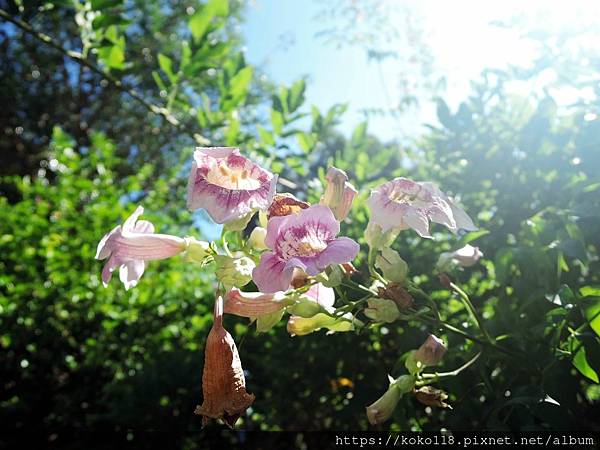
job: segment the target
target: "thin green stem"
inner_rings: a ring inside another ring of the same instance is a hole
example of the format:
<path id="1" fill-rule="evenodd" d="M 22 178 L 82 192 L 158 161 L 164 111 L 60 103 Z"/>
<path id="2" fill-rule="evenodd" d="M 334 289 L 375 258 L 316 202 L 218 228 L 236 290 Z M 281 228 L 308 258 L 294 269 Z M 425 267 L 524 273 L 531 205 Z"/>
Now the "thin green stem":
<path id="1" fill-rule="evenodd" d="M 489 334 L 486 329 L 483 323 L 483 320 L 476 310 L 469 297 L 460 287 L 455 284 L 451 282 L 450 285 L 453 290 L 458 293 L 461 300 L 472 317 L 476 323 L 479 329 L 489 342 L 493 342 L 494 340 Z"/>
<path id="2" fill-rule="evenodd" d="M 458 368 L 454 370 L 449 372 L 445 372 L 425 373 L 420 376 L 424 381 L 417 382 L 417 385 L 423 385 L 432 383 L 436 382 L 441 379 L 446 378 L 453 377 L 458 375 L 469 367 L 476 362 L 481 355 L 482 355 L 482 351 L 479 351 L 476 355 L 467 362 Z"/>

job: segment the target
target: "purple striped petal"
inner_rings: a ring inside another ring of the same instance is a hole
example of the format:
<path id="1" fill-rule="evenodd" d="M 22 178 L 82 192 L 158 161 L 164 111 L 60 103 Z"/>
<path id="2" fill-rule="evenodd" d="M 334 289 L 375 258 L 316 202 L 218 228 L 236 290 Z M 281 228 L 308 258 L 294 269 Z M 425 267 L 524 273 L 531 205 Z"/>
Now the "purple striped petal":
<path id="1" fill-rule="evenodd" d="M 223 223 L 237 220 L 259 209 L 266 210 L 271 203 L 276 187 L 277 177 L 241 155 L 237 148 L 217 148 L 198 148 L 194 154 L 194 159 L 188 182 L 188 191 L 187 206 L 191 211 L 203 207 L 216 223 Z"/>
<path id="2" fill-rule="evenodd" d="M 253 269 L 252 277 L 259 290 L 264 293 L 274 293 L 278 291 L 286 291 L 289 287 L 292 279 L 294 267 L 286 267 L 286 261 L 282 260 L 272 252 L 266 252 L 261 255 L 260 264 Z"/>
<path id="3" fill-rule="evenodd" d="M 333 264 L 341 264 L 353 260 L 359 252 L 360 248 L 359 244 L 350 238 L 346 237 L 339 237 L 329 243 L 326 249 L 321 252 L 316 259 L 318 267 L 320 268 L 319 272 Z"/>

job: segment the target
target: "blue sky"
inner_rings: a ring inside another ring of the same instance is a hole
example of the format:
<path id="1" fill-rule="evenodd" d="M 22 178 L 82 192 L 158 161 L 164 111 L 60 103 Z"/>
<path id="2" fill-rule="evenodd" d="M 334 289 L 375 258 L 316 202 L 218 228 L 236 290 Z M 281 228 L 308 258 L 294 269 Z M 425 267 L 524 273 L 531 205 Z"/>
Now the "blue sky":
<path id="1" fill-rule="evenodd" d="M 404 66 L 390 59 L 382 64 L 380 76 L 376 63 L 369 63 L 364 49 L 356 47 L 338 48 L 315 36 L 324 26 L 313 19 L 323 9 L 324 3 L 318 0 L 252 0 L 249 5 L 246 20 L 242 32 L 246 40 L 246 54 L 249 62 L 262 69 L 276 82 L 289 84 L 303 75 L 309 76 L 308 102 L 324 110 L 336 103 L 349 102 L 350 108 L 341 127 L 346 134 L 362 119 L 361 108 L 384 107 L 390 103 L 385 94 L 386 89 L 392 99 L 399 98 L 398 77 Z M 445 76 L 448 82 L 444 97 L 453 107 L 469 93 L 470 82 L 487 66 L 503 67 L 508 63 L 527 65 L 534 53 L 534 48 L 518 38 L 515 32 L 501 29 L 490 24 L 496 20 L 507 20 L 518 14 L 525 14 L 528 18 L 554 28 L 580 21 L 585 17 L 598 21 L 600 14 L 600 2 L 589 0 L 573 0 L 566 2 L 555 0 L 518 0 L 490 1 L 456 0 L 449 2 L 438 0 L 380 0 L 399 8 L 397 15 L 389 17 L 391 25 L 398 23 L 398 32 L 402 36 L 404 19 L 402 10 L 411 10 L 411 20 L 417 20 L 422 33 L 420 37 L 432 52 L 435 72 Z M 433 103 L 427 98 L 422 98 L 421 106 L 411 110 L 400 119 L 384 118 L 370 119 L 369 129 L 382 139 L 402 139 L 419 133 L 422 124 L 435 122 Z M 396 49 L 405 53 L 407 48 L 398 43 Z M 282 47 L 282 36 L 287 36 L 287 47 Z"/>

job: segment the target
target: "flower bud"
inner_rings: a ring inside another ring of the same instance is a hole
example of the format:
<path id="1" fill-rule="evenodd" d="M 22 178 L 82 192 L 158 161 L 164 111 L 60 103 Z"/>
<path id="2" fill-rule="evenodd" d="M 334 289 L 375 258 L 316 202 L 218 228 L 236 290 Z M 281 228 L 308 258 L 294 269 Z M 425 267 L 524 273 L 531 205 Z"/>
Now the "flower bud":
<path id="1" fill-rule="evenodd" d="M 391 245 L 397 236 L 399 232 L 398 230 L 393 228 L 383 232 L 382 227 L 374 222 L 369 222 L 366 229 L 364 234 L 365 240 L 371 249 L 376 250 Z"/>
<path id="2" fill-rule="evenodd" d="M 452 409 L 452 407 L 448 404 L 444 402 L 448 399 L 448 394 L 442 390 L 434 388 L 431 386 L 423 386 L 414 392 L 416 399 L 421 403 L 428 406 L 435 407 L 447 408 Z"/>
<path id="3" fill-rule="evenodd" d="M 476 264 L 483 254 L 478 247 L 474 247 L 468 244 L 463 247 L 453 252 L 445 252 L 441 254 L 436 265 L 437 270 L 440 272 L 450 272 L 455 266 L 466 267 L 470 267 Z"/>
<path id="4" fill-rule="evenodd" d="M 363 326 L 362 322 L 357 319 L 354 319 L 350 313 L 336 318 L 323 313 L 319 313 L 309 318 L 307 318 L 296 316 L 290 316 L 287 326 L 288 332 L 292 335 L 306 335 L 319 330 L 322 328 L 326 328 L 331 331 L 338 332 L 343 332 L 355 330 L 355 326 Z"/>
<path id="5" fill-rule="evenodd" d="M 209 243 L 204 241 L 199 241 L 192 237 L 185 237 L 186 245 L 186 260 L 196 262 L 202 263 L 205 259 L 211 252 Z"/>
<path id="6" fill-rule="evenodd" d="M 347 217 L 354 198 L 357 192 L 351 183 L 348 183 L 348 177 L 344 171 L 331 166 L 326 176 L 327 184 L 324 194 L 321 198 L 320 203 L 329 207 L 338 221 L 341 221 Z"/>
<path id="7" fill-rule="evenodd" d="M 400 315 L 398 308 L 394 302 L 388 299 L 374 298 L 367 299 L 368 307 L 364 311 L 365 316 L 376 322 L 380 322 L 391 323 L 398 319 Z"/>
<path id="8" fill-rule="evenodd" d="M 436 365 L 440 362 L 447 350 L 447 348 L 442 340 L 431 334 L 430 334 L 426 340 L 414 354 L 415 360 L 420 362 L 426 366 L 432 366 Z"/>
<path id="9" fill-rule="evenodd" d="M 241 256 L 237 255 L 232 257 L 225 255 L 215 255 L 216 269 L 216 277 L 228 290 L 235 286 L 241 287 L 248 283 L 252 277 L 252 271 L 256 264 L 249 258 L 245 256 Z"/>
<path id="10" fill-rule="evenodd" d="M 255 227 L 252 231 L 246 244 L 251 248 L 257 250 L 264 250 L 268 247 L 265 244 L 266 233 L 267 233 L 266 229 L 262 227 Z"/>
<path id="11" fill-rule="evenodd" d="M 229 231 L 240 231 L 245 229 L 254 214 L 254 211 L 243 216 L 238 219 L 230 221 L 224 223 L 224 230 Z"/>
<path id="12" fill-rule="evenodd" d="M 305 295 L 299 295 L 296 302 L 292 305 L 287 308 L 287 310 L 291 315 L 298 316 L 304 318 L 310 318 L 323 311 L 323 308 L 313 299 Z"/>
<path id="13" fill-rule="evenodd" d="M 373 425 L 378 425 L 388 420 L 392 414 L 403 394 L 410 392 L 413 390 L 415 383 L 415 378 L 409 375 L 404 375 L 395 380 L 390 377 L 390 384 L 387 391 L 375 402 L 366 408 L 366 411 L 369 422 Z"/>
<path id="14" fill-rule="evenodd" d="M 376 258 L 375 265 L 378 268 L 382 271 L 385 278 L 390 281 L 404 284 L 408 273 L 408 265 L 400 256 L 397 252 L 388 247 L 384 247 L 380 251 Z"/>

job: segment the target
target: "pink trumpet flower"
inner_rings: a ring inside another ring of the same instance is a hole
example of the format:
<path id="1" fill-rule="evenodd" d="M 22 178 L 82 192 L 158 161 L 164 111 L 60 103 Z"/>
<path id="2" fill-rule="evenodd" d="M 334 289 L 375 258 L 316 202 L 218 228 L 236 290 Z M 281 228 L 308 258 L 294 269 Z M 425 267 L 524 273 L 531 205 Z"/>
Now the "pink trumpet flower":
<path id="1" fill-rule="evenodd" d="M 292 280 L 294 268 L 300 268 L 310 276 L 316 275 L 332 264 L 341 264 L 351 261 L 359 251 L 359 245 L 353 240 L 347 237 L 336 237 L 340 230 L 340 225 L 329 208 L 323 205 L 314 205 L 295 214 L 271 218 L 268 223 L 265 244 L 270 250 L 262 254 L 259 265 L 253 270 L 253 279 L 260 291 L 264 293 L 271 293 L 287 290 Z"/>
<path id="2" fill-rule="evenodd" d="M 122 225 L 117 226 L 103 237 L 97 247 L 96 259 L 108 259 L 102 271 L 102 284 L 106 287 L 110 281 L 114 270 L 119 267 L 120 278 L 126 289 L 136 285 L 141 277 L 145 269 L 146 261 L 163 259 L 171 257 L 185 250 L 189 244 L 190 238 L 183 238 L 162 234 L 155 234 L 153 224 L 145 220 L 137 220 L 144 210 L 142 206 L 138 206 L 133 214 L 128 217 Z"/>
<path id="3" fill-rule="evenodd" d="M 226 147 L 196 148 L 188 185 L 188 192 L 187 205 L 191 211 L 203 207 L 215 222 L 221 224 L 241 219 L 259 209 L 266 210 L 270 205 L 274 195 L 278 175 L 274 175 L 240 154 L 239 149 Z"/>
<path id="4" fill-rule="evenodd" d="M 381 226 L 384 232 L 391 229 L 404 230 L 411 228 L 415 230 L 420 236 L 430 238 L 429 221 L 442 224 L 453 232 L 462 229 L 469 231 L 476 229 L 470 217 L 433 183 L 429 182 L 415 182 L 406 178 L 396 178 L 385 183 L 372 191 L 371 195 L 367 202 L 371 210 L 371 221 Z"/>

